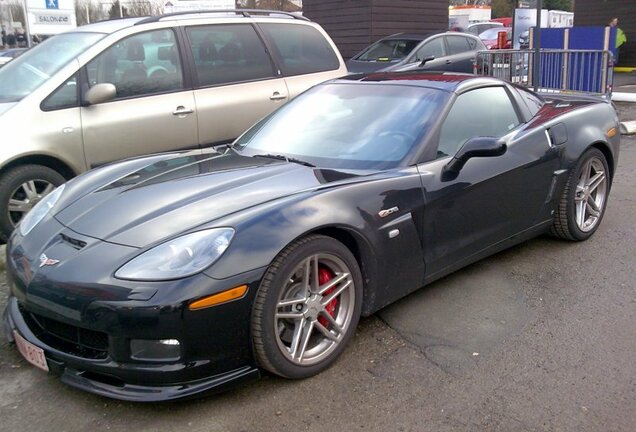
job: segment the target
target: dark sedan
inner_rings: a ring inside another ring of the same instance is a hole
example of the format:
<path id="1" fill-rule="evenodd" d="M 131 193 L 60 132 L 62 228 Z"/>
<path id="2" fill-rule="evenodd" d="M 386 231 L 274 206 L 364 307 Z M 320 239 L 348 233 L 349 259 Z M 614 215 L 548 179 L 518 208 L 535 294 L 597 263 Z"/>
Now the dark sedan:
<path id="1" fill-rule="evenodd" d="M 426 35 L 401 33 L 384 38 L 368 47 L 347 62 L 347 67 L 350 73 L 366 73 L 380 71 L 404 71 L 417 69 L 431 71 L 447 71 L 473 73 L 473 66 L 476 56 L 476 52 L 487 49 L 476 35 L 454 32 L 445 32 Z"/>
<path id="2" fill-rule="evenodd" d="M 383 73 L 337 80 L 315 86 L 251 128 L 225 151 L 153 155 L 104 166 L 73 179 L 44 198 L 21 222 L 7 245 L 7 280 L 11 290 L 3 324 L 8 337 L 32 365 L 59 375 L 69 385 L 109 397 L 141 401 L 174 399 L 220 389 L 258 376 L 262 369 L 287 378 L 305 378 L 321 372 L 336 360 L 354 334 L 358 320 L 417 289 L 479 259 L 543 233 L 569 240 L 586 240 L 596 231 L 603 217 L 619 153 L 618 119 L 611 105 L 601 99 L 552 96 L 549 100 L 496 79 L 457 74 Z"/>

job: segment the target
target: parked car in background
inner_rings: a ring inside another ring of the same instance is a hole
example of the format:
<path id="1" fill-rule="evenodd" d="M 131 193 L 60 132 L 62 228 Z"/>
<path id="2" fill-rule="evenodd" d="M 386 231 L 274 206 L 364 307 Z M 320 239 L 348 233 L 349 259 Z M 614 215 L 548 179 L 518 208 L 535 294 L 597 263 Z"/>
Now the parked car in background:
<path id="1" fill-rule="evenodd" d="M 408 72 L 356 75 L 316 86 L 252 127 L 224 152 L 163 154 L 127 160 L 86 173 L 52 192 L 24 219 L 7 244 L 7 282 L 9 290 L 4 326 L 7 337 L 33 365 L 60 375 L 66 384 L 111 398 L 140 401 L 176 399 L 254 379 L 263 370 L 290 379 L 314 376 L 334 363 L 354 336 L 359 319 L 460 268 L 545 232 L 574 242 L 588 239 L 600 227 L 618 162 L 620 139 L 618 118 L 609 100 L 554 94 L 547 99 L 500 80 L 465 74 Z"/>
<path id="2" fill-rule="evenodd" d="M 377 71 L 399 71 L 419 69 L 434 71 L 448 71 L 472 73 L 477 51 L 486 49 L 480 39 L 473 35 L 455 32 L 444 32 L 426 35 L 410 34 L 396 34 L 383 39 L 366 48 L 347 62 L 347 67 L 350 73 L 365 73 Z"/>
<path id="3" fill-rule="evenodd" d="M 499 22 L 489 21 L 487 22 L 480 22 L 469 24 L 464 31 L 474 35 L 478 35 L 489 29 L 505 26 Z"/>
<path id="4" fill-rule="evenodd" d="M 6 64 L 17 57 L 21 56 L 26 50 L 27 52 L 27 48 L 13 48 L 2 51 L 0 51 L 0 67 L 4 66 Z"/>
<path id="5" fill-rule="evenodd" d="M 335 45 L 320 26 L 302 17 L 278 12 L 239 13 L 185 13 L 166 17 L 136 18 L 107 21 L 84 26 L 46 40 L 0 70 L 0 127 L 5 137 L 0 148 L 0 236 L 6 238 L 29 210 L 56 186 L 84 171 L 119 159 L 151 153 L 207 147 L 230 142 L 256 121 L 315 84 L 346 74 L 346 67 Z"/>
<path id="6" fill-rule="evenodd" d="M 495 27 L 497 28 L 492 28 L 485 31 L 480 34 L 479 37 L 485 45 L 487 49 L 494 49 L 498 48 L 498 37 L 500 32 L 506 32 L 506 42 L 505 46 L 499 48 L 508 49 L 512 48 L 512 28 L 508 27 Z"/>

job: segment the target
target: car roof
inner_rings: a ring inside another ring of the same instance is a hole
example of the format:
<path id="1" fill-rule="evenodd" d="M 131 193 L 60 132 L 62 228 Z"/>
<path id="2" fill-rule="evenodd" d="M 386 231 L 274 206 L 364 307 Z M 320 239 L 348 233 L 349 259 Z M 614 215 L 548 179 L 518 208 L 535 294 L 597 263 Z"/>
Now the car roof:
<path id="1" fill-rule="evenodd" d="M 419 40 L 423 40 L 433 36 L 445 34 L 456 35 L 460 35 L 472 37 L 475 37 L 475 35 L 469 33 L 454 31 L 436 31 L 428 33 L 399 33 L 388 36 L 379 40 L 399 40 L 406 39 Z"/>
<path id="2" fill-rule="evenodd" d="M 141 17 L 137 17 L 131 18 L 116 19 L 101 21 L 80 26 L 70 32 L 84 32 L 105 33 L 110 34 L 125 28 L 133 26 L 136 23 L 145 18 Z"/>
<path id="3" fill-rule="evenodd" d="M 471 74 L 452 72 L 412 71 L 406 71 L 404 72 L 387 72 L 350 75 L 330 82 L 345 82 L 350 83 L 354 82 L 365 83 L 381 83 L 395 85 L 406 85 L 430 88 L 452 92 L 460 92 L 477 87 L 492 85 L 502 85 L 503 81 L 489 77 L 476 76 Z"/>
<path id="4" fill-rule="evenodd" d="M 238 20 L 266 18 L 273 20 L 283 20 L 288 21 L 293 18 L 299 21 L 311 22 L 305 17 L 281 11 L 239 9 L 238 9 L 230 10 L 196 10 L 172 13 L 157 16 L 126 18 L 121 19 L 117 18 L 84 25 L 73 30 L 70 32 L 86 32 L 105 33 L 110 34 L 125 28 L 140 24 L 152 23 L 167 20 L 176 21 L 192 19 L 210 18 L 223 19 L 234 19 Z"/>

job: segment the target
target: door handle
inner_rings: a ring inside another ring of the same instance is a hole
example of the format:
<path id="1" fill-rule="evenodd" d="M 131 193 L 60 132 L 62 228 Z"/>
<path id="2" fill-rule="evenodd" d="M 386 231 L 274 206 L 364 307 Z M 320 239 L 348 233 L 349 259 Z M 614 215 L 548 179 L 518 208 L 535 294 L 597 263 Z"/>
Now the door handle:
<path id="1" fill-rule="evenodd" d="M 445 62 L 446 64 L 450 64 L 453 62 L 450 60 L 446 60 Z"/>
<path id="2" fill-rule="evenodd" d="M 187 109 L 183 106 L 178 106 L 176 109 L 172 114 L 176 116 L 180 116 L 190 114 L 194 112 L 194 110 L 192 109 Z"/>
<path id="3" fill-rule="evenodd" d="M 282 100 L 287 98 L 287 96 L 281 94 L 277 91 L 270 96 L 270 100 L 276 101 L 278 100 Z"/>

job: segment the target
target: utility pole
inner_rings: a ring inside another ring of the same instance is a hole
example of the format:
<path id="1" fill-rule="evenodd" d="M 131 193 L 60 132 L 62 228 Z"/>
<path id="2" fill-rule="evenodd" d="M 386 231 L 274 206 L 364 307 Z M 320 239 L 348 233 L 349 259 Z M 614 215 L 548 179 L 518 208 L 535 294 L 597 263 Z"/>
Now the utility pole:
<path id="1" fill-rule="evenodd" d="M 30 48 L 32 47 L 32 41 L 29 23 L 28 12 L 28 10 L 26 2 L 28 0 L 23 0 L 22 3 L 23 12 L 25 23 L 25 35 L 27 43 L 27 47 Z"/>
<path id="2" fill-rule="evenodd" d="M 533 83 L 534 91 L 537 92 L 540 85 L 541 71 L 540 69 L 541 65 L 540 59 L 541 37 L 541 30 L 542 0 L 537 0 L 536 7 L 536 11 L 537 15 L 536 20 L 536 24 L 533 41 L 534 45 L 533 77 Z"/>

